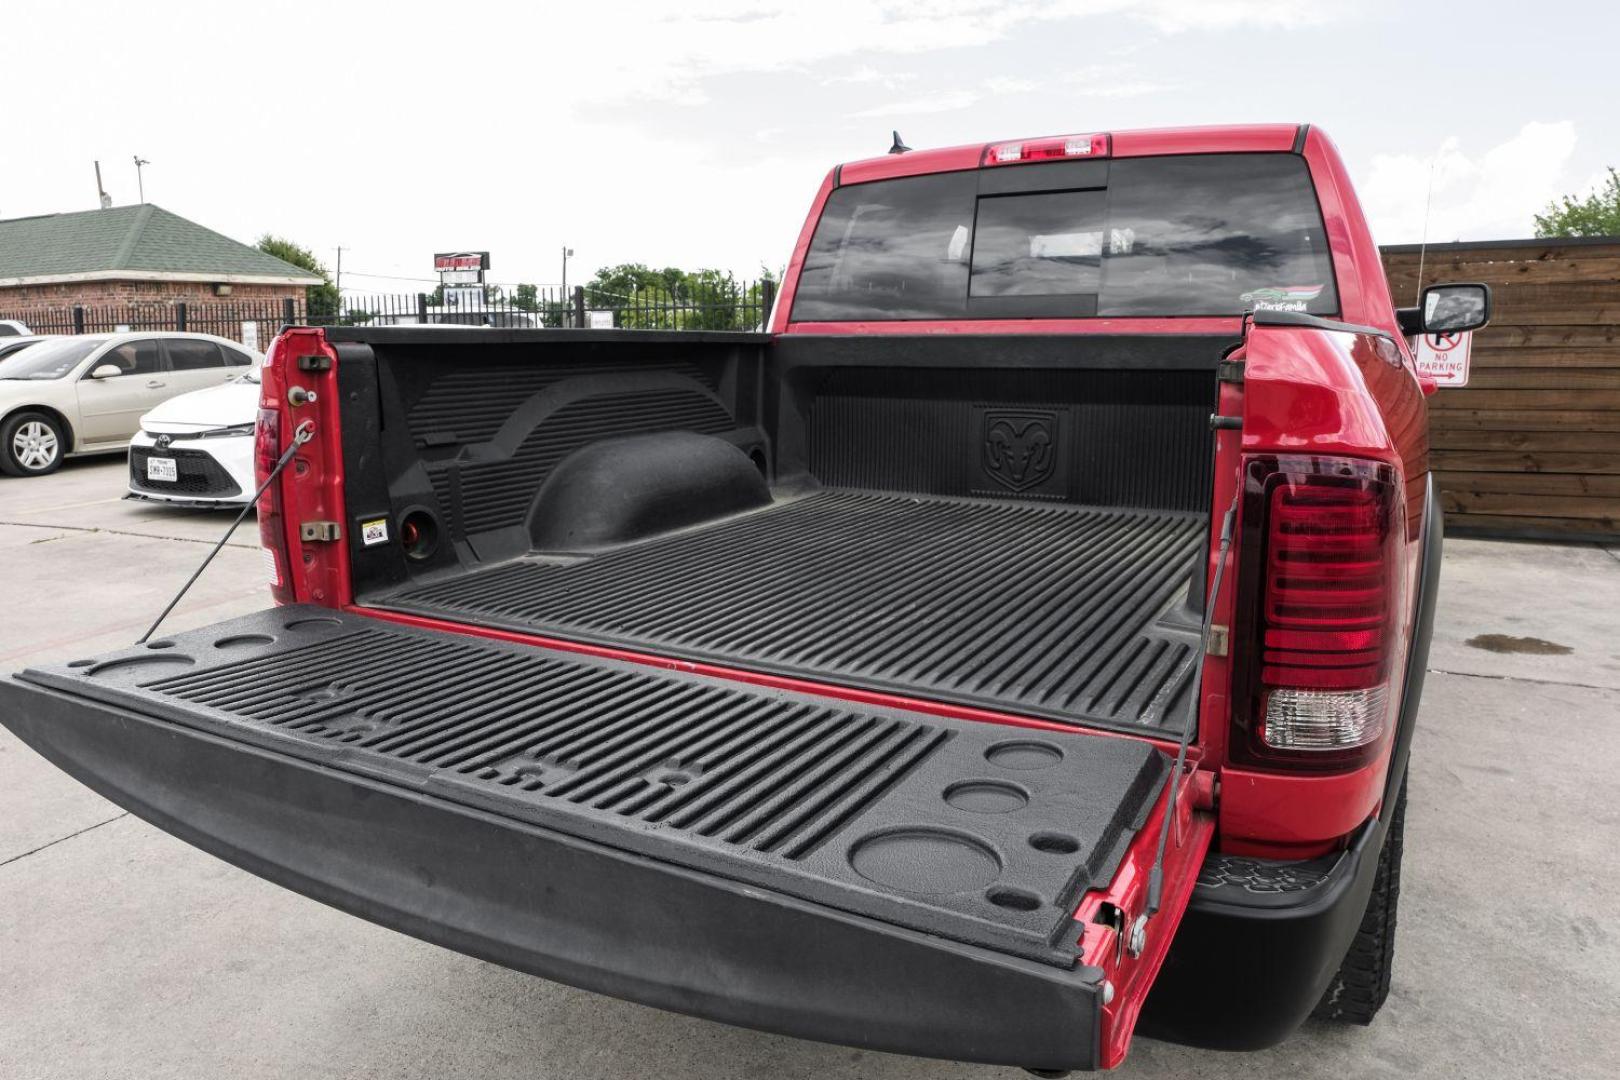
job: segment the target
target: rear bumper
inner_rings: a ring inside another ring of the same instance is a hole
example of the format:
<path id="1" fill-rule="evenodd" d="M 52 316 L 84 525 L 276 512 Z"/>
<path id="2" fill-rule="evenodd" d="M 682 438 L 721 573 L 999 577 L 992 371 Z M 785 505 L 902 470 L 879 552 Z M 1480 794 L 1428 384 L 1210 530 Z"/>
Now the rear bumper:
<path id="1" fill-rule="evenodd" d="M 545 978 L 675 1011 L 799 1037 L 922 1056 L 1049 1069 L 1091 1068 L 1098 1061 L 1099 970 L 1064 969 L 965 945 L 565 835 L 414 791 L 10 679 L 0 679 L 0 721 L 58 767 L 150 822 L 228 862 L 329 905 L 427 941 Z"/>
<path id="2" fill-rule="evenodd" d="M 1212 1049 L 1257 1050 L 1282 1042 L 1310 1015 L 1338 969 L 1361 922 L 1375 878 L 1385 829 L 1377 819 L 1367 822 L 1345 851 L 1321 859 L 1292 863 L 1211 855 L 1206 861 L 1191 902 L 1137 1027 L 1140 1035 Z"/>

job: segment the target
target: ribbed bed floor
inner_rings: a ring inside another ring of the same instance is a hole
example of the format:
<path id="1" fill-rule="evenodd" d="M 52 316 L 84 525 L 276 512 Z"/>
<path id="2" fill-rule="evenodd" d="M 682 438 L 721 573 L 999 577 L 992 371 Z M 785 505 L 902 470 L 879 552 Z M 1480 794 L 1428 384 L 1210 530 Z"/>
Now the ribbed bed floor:
<path id="1" fill-rule="evenodd" d="M 1156 726 L 1178 713 L 1196 643 L 1196 625 L 1160 618 L 1182 594 L 1206 529 L 1203 516 L 1162 512 L 934 499 L 829 490 L 717 523 L 575 561 L 533 556 L 450 579 L 363 599 L 371 606 L 462 621 L 1053 717 L 1134 726 Z"/>

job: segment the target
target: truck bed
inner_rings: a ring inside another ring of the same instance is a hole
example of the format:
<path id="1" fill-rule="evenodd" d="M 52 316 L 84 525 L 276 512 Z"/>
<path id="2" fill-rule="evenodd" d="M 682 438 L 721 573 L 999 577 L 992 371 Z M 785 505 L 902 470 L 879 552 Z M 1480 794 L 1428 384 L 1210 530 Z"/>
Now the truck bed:
<path id="1" fill-rule="evenodd" d="M 353 600 L 361 607 L 1118 731 L 1173 733 L 1185 714 L 1205 586 L 1202 552 L 1209 541 L 1210 417 L 1221 339 L 1189 336 L 913 336 L 798 338 L 623 331 L 442 333 L 352 327 L 334 332 L 343 405 L 344 481 Z M 366 543 L 366 526 L 416 517 L 438 541 L 409 558 L 390 541 Z"/>
<path id="2" fill-rule="evenodd" d="M 768 507 L 593 555 L 541 553 L 361 598 L 366 604 L 400 612 L 889 690 L 1063 720 L 1124 727 L 1161 726 L 1180 717 L 1196 645 L 1198 616 L 1185 608 L 1188 574 L 1206 537 L 1207 520 L 1198 513 L 921 497 L 837 489 L 777 500 Z"/>

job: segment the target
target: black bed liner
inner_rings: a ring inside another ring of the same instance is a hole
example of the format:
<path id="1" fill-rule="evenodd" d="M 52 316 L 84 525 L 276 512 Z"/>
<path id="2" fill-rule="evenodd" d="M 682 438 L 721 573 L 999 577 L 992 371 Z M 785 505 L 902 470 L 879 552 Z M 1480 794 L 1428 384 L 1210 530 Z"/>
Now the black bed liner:
<path id="1" fill-rule="evenodd" d="M 581 558 L 538 555 L 366 596 L 362 603 L 396 611 L 872 687 L 1063 720 L 1124 728 L 1161 727 L 1179 717 L 1195 657 L 1198 622 L 1181 604 L 1209 522 L 1204 514 L 823 490 L 704 526 Z"/>
<path id="2" fill-rule="evenodd" d="M 1076 962 L 1074 907 L 1083 890 L 1107 883 L 1160 790 L 1168 767 L 1162 754 L 1145 742 L 1078 733 L 1029 731 L 894 711 L 861 709 L 828 699 L 728 684 L 691 675 L 386 623 L 318 608 L 288 606 L 116 654 L 23 672 L 22 681 L 455 802 L 462 805 L 932 935 L 1059 967 Z"/>

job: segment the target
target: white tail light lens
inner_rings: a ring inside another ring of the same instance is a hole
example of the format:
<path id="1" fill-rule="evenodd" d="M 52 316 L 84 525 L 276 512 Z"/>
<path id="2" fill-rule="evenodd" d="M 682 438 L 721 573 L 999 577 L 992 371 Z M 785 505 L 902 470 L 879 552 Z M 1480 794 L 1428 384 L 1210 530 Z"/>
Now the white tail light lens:
<path id="1" fill-rule="evenodd" d="M 1262 739 L 1267 746 L 1277 750 L 1342 751 L 1376 742 L 1383 733 L 1387 711 L 1387 684 L 1348 692 L 1295 689 L 1276 689 L 1267 694 Z"/>

